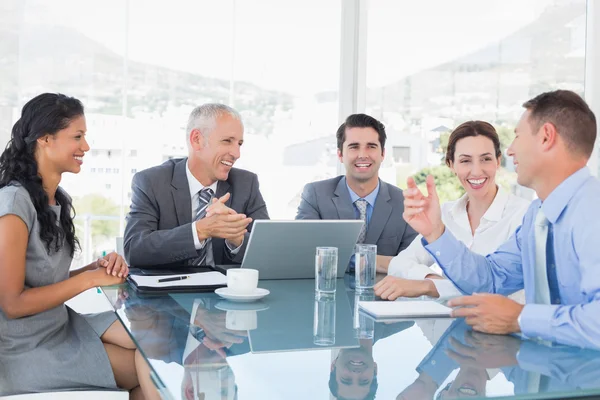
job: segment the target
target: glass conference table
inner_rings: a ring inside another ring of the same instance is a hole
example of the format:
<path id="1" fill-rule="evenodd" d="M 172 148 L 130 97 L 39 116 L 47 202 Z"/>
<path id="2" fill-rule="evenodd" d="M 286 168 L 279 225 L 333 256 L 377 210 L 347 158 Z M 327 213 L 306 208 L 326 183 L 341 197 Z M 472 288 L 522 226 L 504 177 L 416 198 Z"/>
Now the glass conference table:
<path id="1" fill-rule="evenodd" d="M 127 284 L 102 290 L 150 366 L 150 374 L 162 397 L 168 399 L 374 399 L 429 399 L 503 397 L 539 399 L 600 397 L 600 352 L 522 340 L 516 337 L 489 335 L 474 332 L 460 319 L 426 319 L 389 322 L 377 322 L 357 310 L 358 300 L 374 300 L 374 294 L 356 294 L 352 289 L 351 277 L 338 280 L 335 299 L 315 299 L 314 280 L 260 281 L 258 286 L 270 290 L 270 295 L 256 302 L 244 304 L 225 301 L 213 293 L 166 294 L 158 296 L 141 296 Z"/>

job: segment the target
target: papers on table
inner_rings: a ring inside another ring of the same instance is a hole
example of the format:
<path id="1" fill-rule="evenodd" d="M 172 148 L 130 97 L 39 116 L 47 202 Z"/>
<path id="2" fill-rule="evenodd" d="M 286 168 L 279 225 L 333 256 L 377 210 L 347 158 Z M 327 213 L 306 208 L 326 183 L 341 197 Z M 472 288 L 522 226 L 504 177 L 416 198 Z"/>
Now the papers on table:
<path id="1" fill-rule="evenodd" d="M 430 318 L 451 317 L 451 308 L 445 306 L 435 301 L 359 301 L 359 309 L 377 319 L 410 318 Z"/>
<path id="2" fill-rule="evenodd" d="M 227 278 L 223 273 L 216 271 L 212 271 L 206 272 L 188 274 L 166 275 L 155 275 L 151 276 L 145 275 L 130 275 L 130 279 L 134 281 L 138 287 L 158 288 L 169 287 L 181 287 L 204 286 L 223 286 L 227 284 Z M 163 279 L 180 277 L 182 276 L 188 276 L 187 279 L 178 280 L 166 282 L 157 282 Z"/>

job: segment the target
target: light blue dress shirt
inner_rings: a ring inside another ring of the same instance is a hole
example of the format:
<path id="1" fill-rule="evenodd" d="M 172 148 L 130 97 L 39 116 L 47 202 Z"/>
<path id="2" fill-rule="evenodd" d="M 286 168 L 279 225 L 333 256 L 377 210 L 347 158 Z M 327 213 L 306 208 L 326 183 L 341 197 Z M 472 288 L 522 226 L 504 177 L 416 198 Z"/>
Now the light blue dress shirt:
<path id="1" fill-rule="evenodd" d="M 376 188 L 368 195 L 363 198 L 368 202 L 367 207 L 366 224 L 368 228 L 374 208 L 374 207 L 380 187 L 379 180 Z M 356 194 L 349 186 L 347 182 L 345 176 L 344 179 L 349 193 L 355 214 L 357 219 L 360 219 L 360 213 L 355 203 L 355 201 L 362 198 Z"/>
<path id="2" fill-rule="evenodd" d="M 538 342 L 528 341 L 522 341 L 517 356 L 519 368 L 503 367 L 502 371 L 507 379 L 514 384 L 514 395 L 525 394 L 530 390 L 529 383 L 529 376 L 531 372 L 539 374 L 541 379 L 538 391 L 542 393 L 572 392 L 584 389 L 597 389 L 600 381 L 600 352 L 559 345 L 548 346 Z M 544 380 L 547 386 L 544 388 Z"/>
<path id="3" fill-rule="evenodd" d="M 525 336 L 576 346 L 600 348 L 600 182 L 590 174 L 588 168 L 584 167 L 562 182 L 543 203 L 538 199 L 533 202 L 524 217 L 523 223 L 505 244 L 494 253 L 485 257 L 471 252 L 447 230 L 439 239 L 429 245 L 423 238 L 423 244 L 436 260 L 447 276 L 463 293 L 486 292 L 508 294 L 524 288 L 527 302 L 520 316 L 520 329 Z M 554 263 L 548 262 L 548 268 L 556 268 L 555 274 L 558 286 L 560 304 L 543 305 L 533 304 L 536 287 L 534 276 L 535 250 L 534 225 L 535 216 L 540 206 L 551 223 Z"/>

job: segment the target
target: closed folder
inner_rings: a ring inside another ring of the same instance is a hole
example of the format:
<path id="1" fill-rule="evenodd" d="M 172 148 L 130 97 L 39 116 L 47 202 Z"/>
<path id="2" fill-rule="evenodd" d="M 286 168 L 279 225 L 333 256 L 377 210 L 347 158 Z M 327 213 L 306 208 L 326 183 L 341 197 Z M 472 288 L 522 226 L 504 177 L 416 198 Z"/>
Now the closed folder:
<path id="1" fill-rule="evenodd" d="M 211 292 L 218 288 L 226 286 L 227 282 L 226 275 L 218 271 L 209 271 L 196 273 L 180 274 L 148 275 L 142 274 L 130 274 L 127 279 L 128 281 L 138 292 L 148 294 L 170 293 L 185 292 Z M 187 275 L 188 278 L 166 282 L 159 282 L 159 280 L 171 278 L 175 278 Z"/>
<path id="2" fill-rule="evenodd" d="M 427 301 L 419 301 L 413 300 L 401 301 L 359 301 L 359 309 L 363 312 L 371 316 L 376 320 L 397 319 L 430 318 L 436 318 L 451 317 L 451 308 L 445 306 L 437 302 L 431 300 Z"/>

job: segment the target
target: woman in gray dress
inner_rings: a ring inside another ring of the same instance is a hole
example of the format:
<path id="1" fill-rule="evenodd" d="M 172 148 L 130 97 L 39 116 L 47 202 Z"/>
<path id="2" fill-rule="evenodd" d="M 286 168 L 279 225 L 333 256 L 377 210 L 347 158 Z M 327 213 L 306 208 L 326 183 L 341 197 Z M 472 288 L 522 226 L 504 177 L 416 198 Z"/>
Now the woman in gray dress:
<path id="1" fill-rule="evenodd" d="M 114 312 L 81 316 L 63 303 L 92 287 L 123 283 L 129 268 L 121 257 L 114 252 L 79 270 L 68 271 L 78 243 L 75 232 L 71 199 L 59 185 L 63 172 L 80 172 L 83 156 L 90 149 L 85 139 L 86 125 L 83 107 L 79 100 L 59 94 L 45 93 L 34 98 L 23 107 L 21 117 L 13 127 L 11 139 L 0 159 L 0 395 L 88 388 L 119 388 L 131 390 L 131 398 L 144 398 L 139 385 L 138 376 L 144 362 Z"/>

